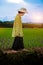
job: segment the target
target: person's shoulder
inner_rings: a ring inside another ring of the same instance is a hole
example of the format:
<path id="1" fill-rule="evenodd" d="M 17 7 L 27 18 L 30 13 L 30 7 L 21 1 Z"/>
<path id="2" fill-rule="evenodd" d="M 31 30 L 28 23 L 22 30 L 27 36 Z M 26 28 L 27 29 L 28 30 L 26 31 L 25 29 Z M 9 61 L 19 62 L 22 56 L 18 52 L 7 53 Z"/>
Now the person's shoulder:
<path id="1" fill-rule="evenodd" d="M 19 18 L 20 17 L 18 13 L 17 15 L 15 16 Z"/>
<path id="2" fill-rule="evenodd" d="M 15 18 L 16 19 L 20 19 L 20 16 L 17 14 Z"/>

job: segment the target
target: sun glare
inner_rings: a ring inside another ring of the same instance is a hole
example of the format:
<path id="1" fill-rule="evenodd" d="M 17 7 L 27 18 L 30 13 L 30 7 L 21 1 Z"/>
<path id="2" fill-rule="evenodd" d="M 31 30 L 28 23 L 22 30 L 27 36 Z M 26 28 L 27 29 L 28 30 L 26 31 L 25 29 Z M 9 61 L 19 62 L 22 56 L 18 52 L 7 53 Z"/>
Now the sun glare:
<path id="1" fill-rule="evenodd" d="M 42 23 L 42 19 L 43 19 L 41 14 L 34 14 L 32 18 L 34 21 L 34 22 L 38 23 Z"/>

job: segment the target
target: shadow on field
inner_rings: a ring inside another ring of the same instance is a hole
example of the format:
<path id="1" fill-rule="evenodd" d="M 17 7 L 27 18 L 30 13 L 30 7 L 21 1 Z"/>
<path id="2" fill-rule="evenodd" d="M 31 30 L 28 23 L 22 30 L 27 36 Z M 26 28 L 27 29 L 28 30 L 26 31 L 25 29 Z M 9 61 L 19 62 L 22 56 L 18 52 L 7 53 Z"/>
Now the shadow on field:
<path id="1" fill-rule="evenodd" d="M 22 51 L 15 53 L 9 53 L 7 54 L 8 53 L 3 53 L 2 49 L 1 51 L 0 49 L 0 65 L 43 65 L 43 48 L 32 48 L 31 50 L 27 51 Z"/>

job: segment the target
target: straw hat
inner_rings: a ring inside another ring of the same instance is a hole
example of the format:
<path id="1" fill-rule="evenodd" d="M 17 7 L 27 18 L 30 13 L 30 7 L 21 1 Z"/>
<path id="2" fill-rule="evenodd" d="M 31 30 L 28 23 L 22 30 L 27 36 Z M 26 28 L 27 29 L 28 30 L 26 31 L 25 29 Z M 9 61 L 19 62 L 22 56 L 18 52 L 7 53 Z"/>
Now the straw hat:
<path id="1" fill-rule="evenodd" d="M 22 8 L 17 11 L 21 11 L 20 12 L 28 13 L 26 8 Z"/>

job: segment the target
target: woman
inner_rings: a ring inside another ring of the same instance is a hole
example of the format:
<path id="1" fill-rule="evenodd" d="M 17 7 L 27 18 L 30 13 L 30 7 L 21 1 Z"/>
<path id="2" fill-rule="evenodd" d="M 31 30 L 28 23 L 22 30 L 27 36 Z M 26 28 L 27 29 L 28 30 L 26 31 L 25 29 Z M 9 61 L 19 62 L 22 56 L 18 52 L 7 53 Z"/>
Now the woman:
<path id="1" fill-rule="evenodd" d="M 23 35 L 22 26 L 21 16 L 22 16 L 28 11 L 24 8 L 21 8 L 18 12 L 18 13 L 15 18 L 13 26 L 12 37 L 15 37 L 12 48 L 14 50 L 19 50 L 24 49 L 23 39 Z"/>

